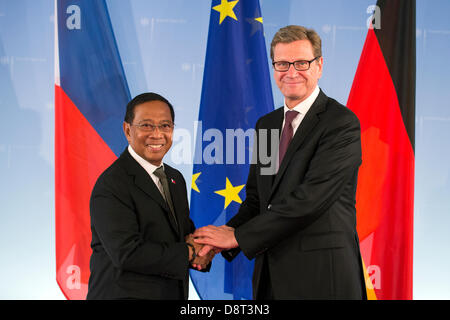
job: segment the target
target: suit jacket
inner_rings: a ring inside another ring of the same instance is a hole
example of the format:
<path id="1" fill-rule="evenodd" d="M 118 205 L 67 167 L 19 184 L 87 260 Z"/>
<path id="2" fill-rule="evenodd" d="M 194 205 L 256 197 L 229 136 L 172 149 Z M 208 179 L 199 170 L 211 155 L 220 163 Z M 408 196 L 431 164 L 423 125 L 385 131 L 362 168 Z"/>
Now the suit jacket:
<path id="1" fill-rule="evenodd" d="M 356 218 L 355 199 L 358 171 L 361 161 L 360 127 L 358 119 L 351 111 L 320 91 L 319 95 L 305 116 L 295 134 L 275 175 L 260 174 L 262 169 L 268 166 L 259 153 L 261 143 L 266 143 L 270 152 L 270 134 L 261 129 L 275 129 L 281 131 L 284 114 L 282 107 L 260 118 L 256 125 L 257 137 L 253 154 L 258 156 L 257 162 L 251 165 L 246 186 L 246 199 L 242 204 L 238 212 L 227 224 L 235 228 L 235 234 L 240 249 L 250 259 L 256 258 L 253 279 L 253 294 L 256 299 L 262 282 L 267 280 L 261 278 L 263 263 L 269 274 L 274 299 L 358 299 L 365 298 L 365 285 L 356 226 Z M 237 255 L 238 249 L 222 253 L 226 259 L 231 260 Z"/>
<path id="2" fill-rule="evenodd" d="M 188 248 L 183 238 L 196 229 L 190 219 L 185 180 L 181 173 L 164 163 L 165 172 L 168 178 L 176 216 L 178 223 L 178 228 L 159 190 L 143 167 L 125 150 L 117 160 L 100 175 L 93 189 L 90 204 L 92 239 L 91 246 L 93 251 L 91 256 L 90 267 L 91 272 L 87 299 L 188 299 Z"/>

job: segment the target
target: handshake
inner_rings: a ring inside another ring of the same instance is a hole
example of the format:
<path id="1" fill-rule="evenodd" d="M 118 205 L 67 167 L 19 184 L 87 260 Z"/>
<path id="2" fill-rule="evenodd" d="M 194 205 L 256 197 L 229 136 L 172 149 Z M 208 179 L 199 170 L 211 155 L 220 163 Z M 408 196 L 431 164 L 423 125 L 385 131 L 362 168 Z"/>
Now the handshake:
<path id="1" fill-rule="evenodd" d="M 186 236 L 185 240 L 189 247 L 189 258 L 192 268 L 199 270 L 206 269 L 216 254 L 222 251 L 238 247 L 238 245 L 234 233 L 234 228 L 225 225 L 217 226 L 210 225 L 196 229 L 194 233 Z"/>

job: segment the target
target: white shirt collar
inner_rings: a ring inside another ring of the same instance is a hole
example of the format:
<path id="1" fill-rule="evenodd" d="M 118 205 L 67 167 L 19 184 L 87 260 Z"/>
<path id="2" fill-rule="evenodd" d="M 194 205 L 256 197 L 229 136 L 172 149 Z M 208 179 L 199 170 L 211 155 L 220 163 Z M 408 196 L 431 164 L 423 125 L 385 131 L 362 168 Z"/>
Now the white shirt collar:
<path id="1" fill-rule="evenodd" d="M 310 95 L 310 96 L 303 101 L 296 105 L 294 108 L 290 109 L 287 106 L 285 101 L 284 104 L 284 113 L 285 113 L 290 110 L 294 110 L 298 112 L 303 115 L 305 115 L 312 105 L 318 96 L 320 92 L 318 85 L 317 85 L 313 92 Z"/>
<path id="2" fill-rule="evenodd" d="M 130 154 L 146 171 L 149 175 L 153 175 L 153 172 L 158 168 L 162 166 L 163 167 L 164 167 L 162 162 L 160 166 L 156 166 L 152 164 L 137 154 L 129 144 L 128 149 L 128 150 Z"/>

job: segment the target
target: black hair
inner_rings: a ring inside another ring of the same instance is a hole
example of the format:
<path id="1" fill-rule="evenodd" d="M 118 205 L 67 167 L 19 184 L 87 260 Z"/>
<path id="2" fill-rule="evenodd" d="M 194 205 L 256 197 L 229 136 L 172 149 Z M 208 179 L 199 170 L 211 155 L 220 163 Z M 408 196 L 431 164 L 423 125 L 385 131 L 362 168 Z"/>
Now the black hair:
<path id="1" fill-rule="evenodd" d="M 135 107 L 146 102 L 153 101 L 161 101 L 167 104 L 170 110 L 171 115 L 172 119 L 172 122 L 174 122 L 174 109 L 170 102 L 167 99 L 156 93 L 150 92 L 146 92 L 148 93 L 143 93 L 135 97 L 130 101 L 128 103 L 126 107 L 126 112 L 125 116 L 124 121 L 131 124 L 134 118 L 134 111 Z"/>

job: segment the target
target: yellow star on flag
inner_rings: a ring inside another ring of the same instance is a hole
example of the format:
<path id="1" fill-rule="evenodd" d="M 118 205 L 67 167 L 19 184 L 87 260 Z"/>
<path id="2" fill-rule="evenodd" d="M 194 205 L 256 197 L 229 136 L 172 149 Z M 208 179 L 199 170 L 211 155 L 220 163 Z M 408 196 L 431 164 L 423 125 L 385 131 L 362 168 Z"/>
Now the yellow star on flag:
<path id="1" fill-rule="evenodd" d="M 200 176 L 201 172 L 194 174 L 192 176 L 191 188 L 197 192 L 200 193 L 200 192 L 197 185 L 196 186 L 196 181 L 199 176 Z"/>
<path id="2" fill-rule="evenodd" d="M 215 191 L 215 193 L 225 197 L 225 202 L 224 209 L 226 209 L 231 202 L 234 201 L 238 203 L 242 203 L 242 201 L 240 197 L 239 198 L 239 193 L 243 188 L 246 185 L 234 186 L 232 185 L 228 178 L 226 178 L 226 185 L 225 189 Z"/>
<path id="3" fill-rule="evenodd" d="M 219 24 L 221 24 L 226 17 L 234 18 L 237 22 L 237 18 L 233 10 L 233 9 L 239 0 L 232 1 L 228 2 L 227 0 L 221 0 L 221 4 L 219 5 L 213 6 L 215 7 L 211 8 L 220 13 L 220 17 Z"/>

